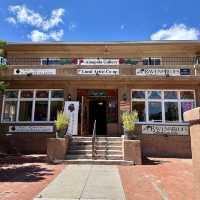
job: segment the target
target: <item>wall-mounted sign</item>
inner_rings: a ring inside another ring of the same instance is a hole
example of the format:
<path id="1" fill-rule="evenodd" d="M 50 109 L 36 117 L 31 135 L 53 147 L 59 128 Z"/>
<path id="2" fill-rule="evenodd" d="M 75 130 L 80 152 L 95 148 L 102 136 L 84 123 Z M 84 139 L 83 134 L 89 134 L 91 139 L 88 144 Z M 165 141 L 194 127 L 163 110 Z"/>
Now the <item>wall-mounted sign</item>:
<path id="1" fill-rule="evenodd" d="M 78 59 L 77 61 L 77 65 L 118 65 L 120 64 L 120 60 L 118 59 L 100 59 L 102 58 L 98 59 L 98 58 L 96 59 Z"/>
<path id="2" fill-rule="evenodd" d="M 14 69 L 14 75 L 56 75 L 56 69 Z"/>
<path id="3" fill-rule="evenodd" d="M 156 134 L 160 135 L 164 134 L 175 135 L 188 135 L 189 133 L 189 131 L 188 126 L 185 126 L 181 125 L 183 126 L 173 125 L 142 125 L 142 134 Z"/>
<path id="4" fill-rule="evenodd" d="M 95 75 L 106 76 L 110 76 L 119 75 L 119 69 L 77 69 L 77 74 L 82 75 Z"/>
<path id="5" fill-rule="evenodd" d="M 32 132 L 36 133 L 41 132 L 48 133 L 48 132 L 52 133 L 53 131 L 53 126 L 9 126 L 9 132 L 14 132 L 27 133 L 25 132 L 34 133 Z"/>
<path id="6" fill-rule="evenodd" d="M 67 132 L 67 134 L 72 135 L 77 135 L 78 133 L 78 116 L 79 106 L 79 102 L 77 101 L 65 101 L 64 112 L 66 112 L 68 114 L 69 118 L 70 118 L 68 127 Z"/>
<path id="7" fill-rule="evenodd" d="M 166 69 L 158 68 L 160 69 L 156 68 L 139 68 L 137 69 L 136 70 L 136 75 L 139 76 L 178 76 L 187 75 L 191 75 L 191 70 L 187 68 L 175 69 L 168 68 Z"/>

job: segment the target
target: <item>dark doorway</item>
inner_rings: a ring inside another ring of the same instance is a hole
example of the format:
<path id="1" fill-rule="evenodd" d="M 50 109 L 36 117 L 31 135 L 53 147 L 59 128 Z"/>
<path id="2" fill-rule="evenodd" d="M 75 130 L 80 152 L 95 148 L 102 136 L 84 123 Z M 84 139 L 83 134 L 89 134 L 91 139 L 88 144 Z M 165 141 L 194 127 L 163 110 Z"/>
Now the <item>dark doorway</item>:
<path id="1" fill-rule="evenodd" d="M 105 135 L 106 133 L 106 101 L 104 100 L 91 100 L 89 103 L 89 133 L 91 134 L 93 133 L 93 129 L 95 118 L 96 120 L 96 134 L 99 135 Z"/>

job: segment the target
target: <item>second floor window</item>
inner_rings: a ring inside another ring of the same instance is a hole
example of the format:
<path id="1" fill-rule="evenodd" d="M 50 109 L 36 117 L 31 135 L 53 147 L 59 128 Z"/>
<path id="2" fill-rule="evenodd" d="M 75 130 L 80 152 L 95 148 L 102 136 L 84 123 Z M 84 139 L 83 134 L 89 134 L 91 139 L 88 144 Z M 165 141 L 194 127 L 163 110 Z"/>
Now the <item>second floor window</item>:
<path id="1" fill-rule="evenodd" d="M 161 58 L 147 57 L 149 58 L 144 58 L 143 61 L 143 65 L 153 65 L 153 66 L 157 65 L 161 65 Z"/>

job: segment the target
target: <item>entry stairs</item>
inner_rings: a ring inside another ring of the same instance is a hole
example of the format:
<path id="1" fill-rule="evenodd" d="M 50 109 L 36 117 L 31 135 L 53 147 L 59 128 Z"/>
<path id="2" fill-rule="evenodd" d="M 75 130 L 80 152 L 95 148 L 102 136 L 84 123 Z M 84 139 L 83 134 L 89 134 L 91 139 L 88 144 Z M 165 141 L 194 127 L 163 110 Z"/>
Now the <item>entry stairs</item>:
<path id="1" fill-rule="evenodd" d="M 134 163 L 131 161 L 124 161 L 123 159 L 122 146 L 122 138 L 118 137 L 96 137 L 95 147 L 95 155 L 96 156 L 92 157 L 92 137 L 72 137 L 72 139 L 70 143 L 70 147 L 67 153 L 65 161 L 66 164 L 114 164 L 118 165 L 123 164 L 131 165 Z"/>

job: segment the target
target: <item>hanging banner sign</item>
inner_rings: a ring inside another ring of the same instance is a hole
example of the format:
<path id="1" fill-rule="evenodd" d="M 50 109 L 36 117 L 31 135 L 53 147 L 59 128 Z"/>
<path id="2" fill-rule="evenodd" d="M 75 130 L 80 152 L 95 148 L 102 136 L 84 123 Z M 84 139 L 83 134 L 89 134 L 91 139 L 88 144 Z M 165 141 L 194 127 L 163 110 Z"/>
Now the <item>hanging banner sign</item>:
<path id="1" fill-rule="evenodd" d="M 56 75 L 56 69 L 14 69 L 14 75 Z"/>
<path id="2" fill-rule="evenodd" d="M 168 125 L 142 125 L 142 134 L 156 134 L 160 135 L 164 134 L 175 135 L 188 135 L 189 133 L 189 131 L 188 126 Z"/>
<path id="3" fill-rule="evenodd" d="M 101 59 L 78 59 L 77 61 L 77 65 L 118 65 L 120 64 L 120 60 L 118 59 L 103 59 L 99 58 Z"/>
<path id="4" fill-rule="evenodd" d="M 51 132 L 52 134 L 53 130 L 53 126 L 9 126 L 9 132 L 14 132 L 27 133 L 31 133 L 35 132 L 33 133 L 44 132 L 44 133 Z"/>
<path id="5" fill-rule="evenodd" d="M 164 69 L 158 68 L 160 69 L 154 68 L 139 68 L 137 69 L 136 70 L 136 75 L 139 76 L 176 76 L 191 75 L 191 70 L 187 68 L 175 69 L 167 68 L 169 69 Z"/>
<path id="6" fill-rule="evenodd" d="M 77 74 L 82 75 L 95 75 L 106 76 L 110 76 L 119 75 L 119 69 L 77 69 Z"/>
<path id="7" fill-rule="evenodd" d="M 120 111 L 127 112 L 131 111 L 131 106 L 130 102 L 126 101 L 120 101 Z"/>
<path id="8" fill-rule="evenodd" d="M 79 106 L 79 102 L 77 101 L 65 101 L 64 112 L 66 112 L 69 117 L 70 118 L 68 127 L 67 132 L 68 135 L 78 135 L 78 116 Z"/>

